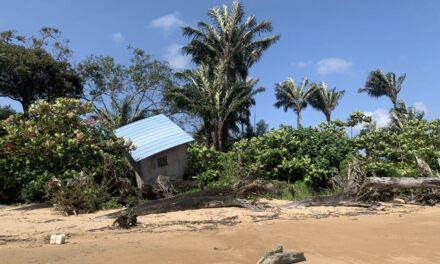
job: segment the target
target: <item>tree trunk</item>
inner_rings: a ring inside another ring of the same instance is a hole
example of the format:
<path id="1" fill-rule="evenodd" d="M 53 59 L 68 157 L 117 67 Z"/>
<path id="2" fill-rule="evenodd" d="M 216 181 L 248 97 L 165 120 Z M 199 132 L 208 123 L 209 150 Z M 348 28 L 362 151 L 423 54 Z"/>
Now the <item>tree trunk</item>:
<path id="1" fill-rule="evenodd" d="M 391 189 L 395 188 L 402 189 L 440 189 L 440 178 L 421 178 L 401 177 L 397 178 L 385 177 L 368 177 L 366 182 L 365 187 L 370 187 L 378 189 Z"/>
<path id="2" fill-rule="evenodd" d="M 223 131 L 223 122 L 219 120 L 218 131 L 217 130 L 218 142 L 218 149 L 219 151 L 223 151 L 224 145 L 223 147 L 224 142 L 223 141 L 224 139 L 223 134 L 224 136 Z"/>
<path id="3" fill-rule="evenodd" d="M 178 211 L 199 209 L 206 208 L 237 207 L 256 209 L 257 208 L 245 200 L 237 199 L 238 198 L 245 198 L 257 193 L 259 193 L 266 189 L 265 185 L 259 182 L 254 182 L 237 189 L 227 186 L 201 191 L 193 193 L 181 194 L 172 197 L 156 200 L 152 200 L 144 202 L 130 209 L 123 210 L 100 217 L 98 218 L 116 218 L 122 215 L 129 213 L 139 216 L 144 215 L 164 213 Z"/>
<path id="4" fill-rule="evenodd" d="M 297 111 L 297 129 L 299 129 L 301 127 L 300 122 L 300 111 Z"/>

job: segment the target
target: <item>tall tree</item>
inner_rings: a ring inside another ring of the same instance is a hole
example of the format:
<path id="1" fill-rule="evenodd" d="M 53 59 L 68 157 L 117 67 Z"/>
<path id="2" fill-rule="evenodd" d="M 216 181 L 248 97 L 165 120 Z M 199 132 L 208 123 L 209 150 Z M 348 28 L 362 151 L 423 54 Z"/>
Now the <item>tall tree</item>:
<path id="1" fill-rule="evenodd" d="M 312 88 L 317 90 L 309 97 L 308 102 L 312 107 L 324 113 L 328 124 L 330 124 L 332 111 L 335 109 L 346 90 L 336 91 L 336 87 L 328 91 L 328 84 L 324 82 L 321 82 L 321 85 L 314 83 L 311 84 Z"/>
<path id="2" fill-rule="evenodd" d="M 264 88 L 253 89 L 258 80 L 248 78 L 244 83 L 238 75 L 234 80 L 224 81 L 224 65 L 219 64 L 212 70 L 208 64 L 201 64 L 197 70 L 188 70 L 177 74 L 185 83 L 181 86 L 172 88 L 168 92 L 166 98 L 174 102 L 177 108 L 196 114 L 203 121 L 202 128 L 206 144 L 214 146 L 217 150 L 225 150 L 229 139 L 229 130 L 234 129 L 238 120 L 240 111 L 250 103 L 254 98 L 255 94 L 264 90 Z"/>
<path id="3" fill-rule="evenodd" d="M 359 88 L 358 93 L 365 92 L 370 96 L 376 98 L 383 96 L 386 96 L 390 98 L 392 102 L 394 107 L 396 107 L 397 101 L 397 95 L 401 90 L 403 82 L 406 76 L 406 73 L 400 76 L 396 83 L 396 76 L 392 71 L 386 74 L 382 72 L 383 71 L 379 70 L 371 71 L 368 77 L 364 88 Z"/>
<path id="4" fill-rule="evenodd" d="M 81 97 L 83 90 L 82 80 L 71 66 L 67 59 L 71 50 L 56 41 L 52 48 L 58 57 L 56 59 L 43 48 L 48 48 L 49 43 L 46 38 L 55 38 L 60 37 L 51 33 L 56 29 L 48 28 L 43 28 L 41 38 L 31 37 L 31 41 L 22 36 L 16 36 L 14 31 L 6 31 L 0 33 L 0 96 L 9 98 L 22 104 L 23 110 L 26 114 L 31 104 L 36 100 L 43 99 L 50 101 L 58 97 Z"/>
<path id="5" fill-rule="evenodd" d="M 408 107 L 407 107 L 405 102 L 403 100 L 399 100 L 396 104 L 396 106 L 390 110 L 391 122 L 388 127 L 393 131 L 401 132 L 404 131 L 406 124 L 411 120 L 420 120 L 424 117 L 424 112 L 422 111 L 417 111 L 415 107 L 414 106 Z"/>
<path id="6" fill-rule="evenodd" d="M 97 109 L 97 117 L 107 123 L 111 128 L 115 128 L 151 115 L 157 113 L 168 113 L 166 103 L 163 99 L 164 88 L 172 85 L 173 80 L 172 71 L 166 63 L 154 59 L 142 50 L 130 47 L 133 54 L 129 65 L 116 64 L 113 57 L 108 57 L 91 55 L 78 66 L 78 70 L 86 81 L 87 87 L 87 99 L 93 102 Z"/>
<path id="7" fill-rule="evenodd" d="M 313 94 L 316 90 L 318 86 L 311 86 L 307 87 L 308 79 L 305 77 L 298 88 L 292 78 L 288 78 L 287 80 L 283 82 L 277 83 L 275 89 L 275 93 L 277 101 L 274 105 L 278 108 L 283 107 L 285 112 L 290 108 L 297 114 L 297 128 L 301 127 L 300 123 L 301 115 L 300 115 L 302 110 L 307 107 L 307 101 Z"/>
<path id="8" fill-rule="evenodd" d="M 192 56 L 194 62 L 198 64 L 203 63 L 208 64 L 212 70 L 220 63 L 224 65 L 223 74 L 228 75 L 223 77 L 226 82 L 232 75 L 234 80 L 237 72 L 239 73 L 242 80 L 246 82 L 250 68 L 260 59 L 263 53 L 280 38 L 280 34 L 258 38 L 263 34 L 272 32 L 272 23 L 266 20 L 259 23 L 253 15 L 245 18 L 245 14 L 242 4 L 236 1 L 233 1 L 230 11 L 226 5 L 209 9 L 207 14 L 211 21 L 210 22 L 198 22 L 197 27 L 183 26 L 183 34 L 191 38 L 190 43 L 183 48 L 184 53 Z M 249 130 L 250 127 L 250 105 L 241 113 Z"/>
<path id="9" fill-rule="evenodd" d="M 10 115 L 16 114 L 16 111 L 12 109 L 10 105 L 5 105 L 7 106 L 0 106 L 0 121 L 3 120 L 7 119 Z"/>

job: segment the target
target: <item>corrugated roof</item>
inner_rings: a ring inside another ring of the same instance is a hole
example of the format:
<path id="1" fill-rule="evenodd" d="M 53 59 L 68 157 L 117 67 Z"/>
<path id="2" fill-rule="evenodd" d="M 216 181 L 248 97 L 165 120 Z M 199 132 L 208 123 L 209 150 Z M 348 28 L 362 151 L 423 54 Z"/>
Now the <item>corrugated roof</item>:
<path id="1" fill-rule="evenodd" d="M 130 139 L 137 148 L 136 150 L 130 152 L 131 156 L 136 162 L 158 153 L 176 146 L 194 141 L 194 139 L 163 114 L 154 116 L 137 121 L 116 129 L 114 132 L 117 137 L 123 137 L 126 141 Z"/>

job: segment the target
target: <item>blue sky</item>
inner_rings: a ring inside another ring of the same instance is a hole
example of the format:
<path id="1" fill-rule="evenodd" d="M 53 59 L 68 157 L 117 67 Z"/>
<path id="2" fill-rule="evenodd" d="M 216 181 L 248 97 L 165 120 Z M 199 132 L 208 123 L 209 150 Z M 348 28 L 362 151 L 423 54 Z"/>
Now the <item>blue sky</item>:
<path id="1" fill-rule="evenodd" d="M 258 119 L 263 119 L 275 128 L 281 124 L 296 125 L 296 118 L 294 112 L 275 108 L 274 84 L 292 76 L 299 83 L 304 76 L 315 82 L 325 81 L 332 87 L 346 90 L 346 94 L 332 115 L 332 119 L 344 119 L 355 109 L 370 113 L 381 124 L 386 123 L 387 113 L 392 104 L 388 98 L 374 99 L 364 94 L 358 94 L 357 89 L 363 86 L 370 70 L 380 69 L 386 72 L 392 71 L 399 75 L 408 73 L 399 97 L 409 105 L 415 105 L 426 113 L 428 119 L 440 117 L 438 78 L 440 69 L 440 1 L 429 0 L 344 0 L 273 0 L 269 1 L 253 0 L 243 2 L 247 15 L 255 15 L 259 21 L 268 20 L 273 21 L 274 33 L 281 33 L 281 39 L 264 54 L 262 58 L 250 71 L 250 75 L 260 79 L 259 84 L 267 90 L 257 96 L 257 104 L 252 110 Z M 207 21 L 206 9 L 223 4 L 229 5 L 232 1 L 212 1 L 202 0 L 172 1 L 167 0 L 157 1 L 84 1 L 80 0 L 70 1 L 55 0 L 35 1 L 14 0 L 0 2 L 0 31 L 15 29 L 21 34 L 28 35 L 36 34 L 41 27 L 49 26 L 59 28 L 66 39 L 70 40 L 74 63 L 78 63 L 90 54 L 114 56 L 119 63 L 127 63 L 130 55 L 126 48 L 128 44 L 141 48 L 158 59 L 168 61 L 176 70 L 193 66 L 189 58 L 182 55 L 178 49 L 190 41 L 181 35 L 181 24 L 193 25 L 198 21 Z M 302 125 L 315 125 L 325 120 L 324 115 L 308 107 L 302 113 Z M 0 105 L 10 104 L 15 108 L 21 110 L 19 103 L 0 97 Z"/>

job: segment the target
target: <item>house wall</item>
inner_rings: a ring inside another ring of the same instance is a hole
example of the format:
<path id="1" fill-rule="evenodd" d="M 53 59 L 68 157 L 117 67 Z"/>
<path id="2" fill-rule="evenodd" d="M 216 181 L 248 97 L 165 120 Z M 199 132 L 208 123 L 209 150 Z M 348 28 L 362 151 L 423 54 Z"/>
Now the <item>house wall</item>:
<path id="1" fill-rule="evenodd" d="M 140 186 L 145 183 L 146 184 L 152 184 L 156 183 L 157 176 L 161 175 L 170 177 L 178 180 L 182 180 L 188 166 L 187 144 L 183 144 L 156 154 L 138 162 L 134 165 L 138 186 Z M 158 167 L 158 159 L 163 157 L 167 157 L 167 162 L 169 164 L 163 167 Z"/>

